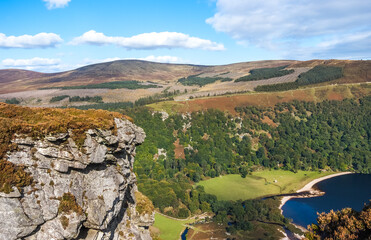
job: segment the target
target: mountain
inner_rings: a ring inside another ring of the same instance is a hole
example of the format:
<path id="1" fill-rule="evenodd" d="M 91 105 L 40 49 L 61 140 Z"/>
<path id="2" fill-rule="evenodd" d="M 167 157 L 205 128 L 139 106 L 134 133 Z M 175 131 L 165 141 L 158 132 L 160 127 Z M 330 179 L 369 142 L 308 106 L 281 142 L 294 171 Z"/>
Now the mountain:
<path id="1" fill-rule="evenodd" d="M 102 83 L 106 82 L 132 80 L 145 81 L 149 81 L 166 84 L 175 82 L 180 78 L 198 74 L 210 75 L 214 76 L 219 74 L 226 73 L 234 78 L 247 75 L 250 70 L 255 68 L 270 67 L 289 65 L 297 61 L 271 61 L 249 62 L 217 66 L 207 66 L 184 64 L 173 64 L 159 63 L 136 60 L 120 60 L 116 61 L 90 65 L 73 70 L 64 72 L 49 74 L 34 72 L 23 70 L 0 70 L 0 93 L 6 93 L 30 90 L 35 90 L 39 88 L 69 86 L 73 86 Z"/>
<path id="2" fill-rule="evenodd" d="M 232 93 L 256 91 L 260 87 L 259 91 L 285 90 L 305 87 L 309 85 L 314 86 L 369 82 L 371 78 L 371 61 L 331 60 L 312 60 L 308 61 L 276 60 L 234 63 L 226 65 L 210 66 L 183 64 L 171 64 L 134 60 L 121 60 L 117 61 L 95 64 L 64 72 L 47 74 L 23 70 L 0 70 L 0 101 L 9 101 L 15 99 L 23 105 L 30 106 L 50 107 L 86 105 L 93 103 L 80 99 L 99 97 L 104 103 L 133 102 L 159 96 L 172 97 L 177 101 L 186 101 L 192 98 L 223 95 Z M 297 83 L 298 77 L 307 73 L 305 85 Z M 68 97 L 79 97 L 79 102 L 70 101 Z M 258 78 L 251 80 L 255 76 L 249 76 L 254 72 L 258 74 Z M 53 88 L 48 90 L 40 90 L 38 89 Z M 60 99 L 54 102 L 55 98 Z M 331 76 L 326 78 L 326 74 Z"/>

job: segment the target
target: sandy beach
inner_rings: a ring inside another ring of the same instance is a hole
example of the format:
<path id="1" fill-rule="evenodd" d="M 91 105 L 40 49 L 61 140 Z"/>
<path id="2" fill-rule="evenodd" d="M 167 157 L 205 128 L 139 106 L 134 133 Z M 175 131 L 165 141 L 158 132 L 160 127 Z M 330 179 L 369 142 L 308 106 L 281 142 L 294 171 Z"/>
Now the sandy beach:
<path id="1" fill-rule="evenodd" d="M 315 179 L 307 184 L 302 188 L 296 191 L 297 193 L 309 191 L 314 190 L 313 187 L 316 184 L 324 180 L 339 176 L 348 174 L 352 174 L 352 172 L 340 172 L 342 173 L 337 173 L 326 176 L 316 179 Z M 279 207 L 279 208 L 281 211 L 282 214 L 282 208 L 285 203 L 292 198 L 295 198 L 295 196 L 286 196 L 281 199 L 281 203 Z"/>

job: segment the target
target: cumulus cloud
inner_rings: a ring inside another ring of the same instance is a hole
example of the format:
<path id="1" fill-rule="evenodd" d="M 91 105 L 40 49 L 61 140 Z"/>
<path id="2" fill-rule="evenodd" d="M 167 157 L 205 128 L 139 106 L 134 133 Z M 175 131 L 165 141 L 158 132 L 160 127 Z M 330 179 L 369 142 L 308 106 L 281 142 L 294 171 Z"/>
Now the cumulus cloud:
<path id="1" fill-rule="evenodd" d="M 184 60 L 178 57 L 174 56 L 157 56 L 151 55 L 144 58 L 140 58 L 140 60 L 150 61 L 154 62 L 167 63 L 184 63 Z"/>
<path id="2" fill-rule="evenodd" d="M 302 51 L 295 55 L 308 56 L 305 58 L 327 58 L 331 55 L 331 58 L 348 59 L 369 59 L 371 55 L 371 31 L 369 32 L 355 33 L 349 34 L 345 34 L 331 39 L 325 40 L 313 46 L 309 47 L 304 47 L 301 49 L 296 50 L 294 49 L 291 51 Z M 286 55 L 290 55 L 292 53 L 287 52 Z"/>
<path id="3" fill-rule="evenodd" d="M 49 72 L 61 71 L 66 69 L 70 67 L 69 66 L 62 64 L 61 59 L 33 57 L 35 58 L 27 59 L 16 59 L 8 58 L 1 61 L 0 64 L 1 68 L 23 69 L 36 71 Z"/>
<path id="4" fill-rule="evenodd" d="M 18 67 L 37 66 L 45 66 L 56 65 L 60 63 L 61 61 L 60 59 L 56 59 L 44 58 L 34 57 L 36 58 L 28 59 L 12 59 L 10 58 L 2 60 L 2 65 L 4 65 L 6 67 Z"/>
<path id="5" fill-rule="evenodd" d="M 40 48 L 55 47 L 55 46 L 63 41 L 60 36 L 54 33 L 41 33 L 34 35 L 11 36 L 6 36 L 5 34 L 1 33 L 0 34 L 0 48 Z"/>
<path id="6" fill-rule="evenodd" d="M 48 9 L 62 8 L 66 7 L 71 0 L 43 0 L 45 3 L 46 1 L 46 5 Z"/>
<path id="7" fill-rule="evenodd" d="M 184 63 L 184 60 L 181 58 L 174 56 L 157 56 L 151 55 L 146 57 L 140 58 L 124 58 L 116 57 L 101 59 L 94 59 L 86 58 L 79 64 L 79 68 L 80 67 L 91 64 L 108 62 L 120 60 L 141 60 L 154 62 L 167 63 Z"/>
<path id="8" fill-rule="evenodd" d="M 107 36 L 102 33 L 99 33 L 93 30 L 92 30 L 85 33 L 81 36 L 74 38 L 71 44 L 76 44 L 106 45 L 110 44 L 122 47 L 128 49 L 144 49 L 173 48 L 199 49 L 215 51 L 224 50 L 223 44 L 218 43 L 208 40 L 190 36 L 186 34 L 175 32 L 159 32 L 145 33 L 137 35 L 130 37 L 113 37 Z"/>
<path id="9" fill-rule="evenodd" d="M 329 0 L 325 1 L 319 0 L 305 0 L 301 1 L 291 0 L 267 0 L 263 1 L 245 0 L 217 0 L 217 11 L 214 16 L 206 20 L 215 30 L 227 33 L 238 41 L 272 50 L 287 52 L 294 47 L 310 50 L 308 46 L 330 49 L 337 46 L 346 46 L 341 44 L 341 42 L 348 39 L 340 39 L 346 35 L 351 42 L 357 42 L 356 38 L 350 39 L 350 35 L 360 36 L 359 40 L 362 41 L 364 35 L 367 35 L 371 28 L 369 23 L 371 19 L 371 6 L 368 1 L 360 0 Z"/>

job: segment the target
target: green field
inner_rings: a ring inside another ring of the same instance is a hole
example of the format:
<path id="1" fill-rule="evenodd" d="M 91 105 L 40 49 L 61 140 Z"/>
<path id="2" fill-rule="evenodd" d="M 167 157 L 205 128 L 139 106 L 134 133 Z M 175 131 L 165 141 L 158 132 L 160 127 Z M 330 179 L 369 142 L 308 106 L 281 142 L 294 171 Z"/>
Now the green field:
<path id="1" fill-rule="evenodd" d="M 218 200 L 237 200 L 242 199 L 242 200 L 258 198 L 263 196 L 294 192 L 295 192 L 314 179 L 331 174 L 330 172 L 321 173 L 309 171 L 299 171 L 297 174 L 290 171 L 278 170 L 264 170 L 266 171 L 253 172 L 252 174 L 243 179 L 240 175 L 234 174 L 222 176 L 199 182 L 198 185 L 204 186 L 206 192 L 217 196 Z"/>
<path id="2" fill-rule="evenodd" d="M 186 228 L 184 224 L 193 223 L 195 219 L 183 220 L 177 220 L 166 217 L 157 213 L 155 215 L 155 220 L 154 227 L 158 228 L 160 231 L 160 239 L 163 240 L 177 240 L 179 239 L 181 234 L 184 230 Z"/>

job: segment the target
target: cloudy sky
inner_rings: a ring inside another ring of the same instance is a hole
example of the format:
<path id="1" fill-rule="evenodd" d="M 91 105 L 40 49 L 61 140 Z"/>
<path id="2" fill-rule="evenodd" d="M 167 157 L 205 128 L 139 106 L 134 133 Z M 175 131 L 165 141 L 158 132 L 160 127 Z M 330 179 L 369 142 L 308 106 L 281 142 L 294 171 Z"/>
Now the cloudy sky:
<path id="1" fill-rule="evenodd" d="M 320 59 L 371 59 L 371 2 L 366 0 L 201 0 L 46 0 L 0 0 L 0 69 L 19 68 L 44 72 L 53 72 L 73 69 L 88 64 L 121 59 L 141 59 L 150 61 L 212 65 L 249 61 L 273 59 L 295 59 L 299 60 Z"/>

